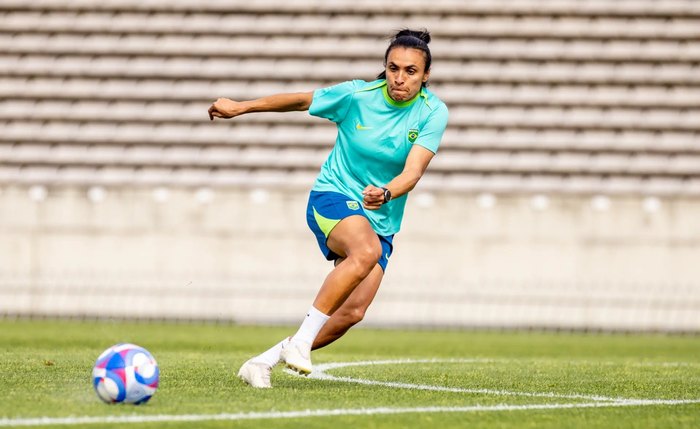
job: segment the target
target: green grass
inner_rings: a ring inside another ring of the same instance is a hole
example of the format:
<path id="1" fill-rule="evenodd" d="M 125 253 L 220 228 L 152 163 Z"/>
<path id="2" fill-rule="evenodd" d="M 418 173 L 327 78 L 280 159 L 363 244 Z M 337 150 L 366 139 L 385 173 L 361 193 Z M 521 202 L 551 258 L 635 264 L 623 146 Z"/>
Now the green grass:
<path id="1" fill-rule="evenodd" d="M 486 390 L 482 393 L 431 391 L 302 378 L 275 369 L 272 390 L 256 390 L 245 386 L 233 376 L 241 363 L 288 334 L 291 329 L 198 324 L 120 323 L 50 320 L 46 321 L 0 321 L 0 427 L 6 419 L 40 417 L 169 415 L 299 411 L 308 410 L 482 406 L 482 411 L 401 413 L 388 415 L 366 415 L 185 422 L 133 423 L 139 427 L 188 428 L 290 427 L 323 428 L 331 427 L 394 428 L 416 427 L 463 428 L 579 428 L 700 427 L 700 403 L 582 408 L 592 399 L 560 397 L 574 394 L 632 399 L 700 400 L 700 336 L 585 334 L 521 332 L 426 331 L 355 329 L 334 345 L 314 353 L 314 363 L 404 359 L 453 359 L 446 363 L 412 363 L 345 367 L 327 371 L 330 375 L 378 381 Z M 91 388 L 90 373 L 95 359 L 106 347 L 119 342 L 134 342 L 152 351 L 161 368 L 160 388 L 152 400 L 143 406 L 101 404 Z M 544 405 L 580 404 L 572 408 L 504 410 L 487 409 L 499 405 Z M 494 391 L 551 393 L 545 397 L 499 394 Z M 126 424 L 102 422 L 79 427 L 123 428 Z"/>

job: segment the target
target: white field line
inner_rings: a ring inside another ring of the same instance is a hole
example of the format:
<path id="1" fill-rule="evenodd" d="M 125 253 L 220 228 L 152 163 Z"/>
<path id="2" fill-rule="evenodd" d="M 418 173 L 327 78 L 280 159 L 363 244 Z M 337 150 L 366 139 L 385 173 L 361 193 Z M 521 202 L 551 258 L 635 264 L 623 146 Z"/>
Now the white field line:
<path id="1" fill-rule="evenodd" d="M 399 414 L 416 413 L 454 413 L 542 410 L 617 407 L 654 405 L 669 405 L 692 404 L 700 403 L 700 400 L 663 400 L 631 401 L 624 402 L 599 402 L 556 404 L 539 404 L 509 405 L 505 404 L 489 406 L 478 405 L 457 407 L 400 407 L 394 408 L 388 407 L 349 409 L 329 409 L 275 412 L 231 413 L 209 414 L 160 415 L 85 417 L 50 418 L 46 417 L 18 419 L 0 419 L 0 427 L 6 427 L 66 425 L 105 424 L 168 422 L 228 421 L 251 420 L 284 419 L 316 417 L 351 416 L 365 416 Z"/>
<path id="2" fill-rule="evenodd" d="M 387 387 L 403 389 L 436 391 L 443 392 L 498 395 L 503 396 L 519 396 L 553 398 L 587 400 L 602 402 L 618 402 L 628 400 L 624 398 L 615 398 L 596 395 L 570 394 L 560 394 L 549 392 L 525 392 L 489 389 L 462 388 L 395 382 L 388 382 L 330 375 L 325 372 L 332 369 L 359 366 L 389 365 L 423 363 L 492 363 L 494 360 L 484 359 L 406 359 L 402 360 L 364 361 L 322 364 L 315 365 L 314 371 L 309 377 L 318 379 Z"/>
<path id="3" fill-rule="evenodd" d="M 515 392 L 483 389 L 465 389 L 403 383 L 392 383 L 345 377 L 336 377 L 324 372 L 333 369 L 356 366 L 423 363 L 469 363 L 502 362 L 502 360 L 478 359 L 425 359 L 421 360 L 392 360 L 334 363 L 316 365 L 312 378 L 373 385 L 384 385 L 388 387 L 467 393 L 478 393 L 517 396 L 530 396 L 567 399 L 588 399 L 594 402 L 587 402 L 550 404 L 531 404 L 513 405 L 503 404 L 487 406 L 478 405 L 449 407 L 385 407 L 371 408 L 303 410 L 297 411 L 206 414 L 109 416 L 94 417 L 86 416 L 57 418 L 49 417 L 25 418 L 0 418 L 0 427 L 21 427 L 34 426 L 108 424 L 167 422 L 229 421 L 252 420 L 286 419 L 316 417 L 351 416 L 365 416 L 416 413 L 456 413 L 515 411 L 640 406 L 667 405 L 700 404 L 700 399 L 685 400 L 639 399 L 613 398 L 573 394 L 565 395 L 546 393 Z"/>

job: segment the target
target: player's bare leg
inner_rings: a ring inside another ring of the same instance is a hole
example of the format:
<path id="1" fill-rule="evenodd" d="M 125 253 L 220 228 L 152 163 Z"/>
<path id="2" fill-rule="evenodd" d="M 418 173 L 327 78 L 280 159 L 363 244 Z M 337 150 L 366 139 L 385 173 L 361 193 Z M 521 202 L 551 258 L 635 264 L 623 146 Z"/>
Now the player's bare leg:
<path id="1" fill-rule="evenodd" d="M 345 260 L 336 266 L 327 277 L 320 289 L 314 302 L 314 307 L 328 315 L 332 315 L 345 301 L 356 287 L 372 272 L 381 256 L 382 248 L 379 239 L 366 218 L 362 216 L 351 216 L 342 220 L 331 232 L 327 241 L 327 247 Z"/>
<path id="2" fill-rule="evenodd" d="M 348 298 L 355 289 L 373 270 L 381 256 L 382 248 L 379 239 L 366 218 L 362 216 L 350 216 L 340 221 L 330 233 L 326 243 L 329 249 L 346 260 L 337 265 L 326 278 L 318 293 L 314 302 L 301 326 L 288 345 L 282 350 L 281 358 L 288 367 L 302 374 L 310 374 L 312 367 L 310 357 L 311 347 L 319 332 L 336 311 Z"/>
<path id="3" fill-rule="evenodd" d="M 312 351 L 321 348 L 333 342 L 344 335 L 350 328 L 361 321 L 364 317 L 365 313 L 377 294 L 380 285 L 383 278 L 384 272 L 380 265 L 377 264 L 371 272 L 353 291 L 341 306 L 333 314 L 318 334 L 312 346 Z M 337 265 L 343 263 L 344 259 L 339 261 Z"/>

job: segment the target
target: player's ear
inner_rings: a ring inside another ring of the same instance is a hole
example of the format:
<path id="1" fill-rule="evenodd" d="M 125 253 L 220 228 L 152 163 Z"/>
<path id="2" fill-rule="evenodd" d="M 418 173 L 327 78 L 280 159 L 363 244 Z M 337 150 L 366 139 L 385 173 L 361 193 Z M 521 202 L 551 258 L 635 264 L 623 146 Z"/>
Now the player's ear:
<path id="1" fill-rule="evenodd" d="M 424 83 L 426 83 L 428 81 L 430 73 L 430 70 L 427 70 L 424 74 L 422 81 Z"/>

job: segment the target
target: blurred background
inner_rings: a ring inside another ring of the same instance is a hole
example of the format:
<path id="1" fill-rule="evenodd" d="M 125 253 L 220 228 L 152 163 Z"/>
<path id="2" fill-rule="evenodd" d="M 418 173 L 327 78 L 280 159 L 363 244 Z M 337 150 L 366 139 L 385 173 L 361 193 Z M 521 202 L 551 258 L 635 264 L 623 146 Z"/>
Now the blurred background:
<path id="1" fill-rule="evenodd" d="M 332 265 L 323 259 L 305 220 L 306 197 L 317 172 L 335 141 L 334 124 L 302 113 L 248 115 L 231 121 L 208 121 L 207 108 L 217 98 L 249 99 L 280 92 L 307 91 L 351 79 L 373 80 L 380 71 L 389 36 L 402 27 L 426 28 L 433 34 L 431 89 L 448 104 L 452 116 L 438 155 L 409 199 L 406 217 L 382 288 L 363 324 L 374 326 L 416 326 L 676 331 L 700 331 L 700 2 L 692 0 L 405 0 L 200 2 L 193 0 L 1 0 L 0 5 L 0 317 L 43 316 L 202 320 L 269 324 L 298 323 Z"/>

